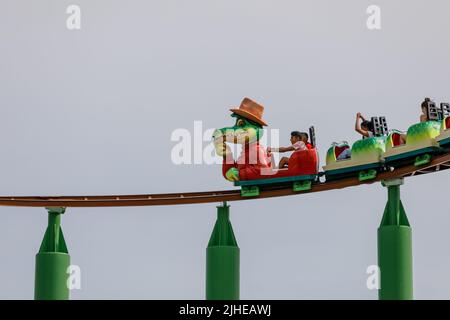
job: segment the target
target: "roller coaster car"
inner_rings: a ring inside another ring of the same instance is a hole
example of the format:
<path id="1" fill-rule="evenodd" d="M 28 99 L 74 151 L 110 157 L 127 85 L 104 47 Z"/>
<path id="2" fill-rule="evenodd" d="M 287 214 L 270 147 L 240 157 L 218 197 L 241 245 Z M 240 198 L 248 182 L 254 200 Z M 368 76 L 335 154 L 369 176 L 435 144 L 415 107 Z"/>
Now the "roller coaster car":
<path id="1" fill-rule="evenodd" d="M 440 153 L 441 149 L 437 140 L 435 139 L 440 135 L 441 129 L 441 123 L 442 113 L 436 106 L 434 102 L 430 101 L 427 107 L 428 117 L 429 121 L 418 123 L 413 125 L 408 129 L 406 137 L 406 143 L 402 145 L 401 133 L 397 131 L 394 131 L 389 134 L 386 143 L 386 150 L 382 156 L 383 160 L 387 166 L 396 167 L 412 163 L 416 166 L 420 166 L 429 163 L 433 154 Z"/>
<path id="2" fill-rule="evenodd" d="M 439 136 L 436 139 L 439 144 L 439 146 L 446 149 L 450 148 L 450 104 L 448 103 L 441 103 L 441 111 L 442 119 L 441 128 L 441 132 Z"/>
<path id="3" fill-rule="evenodd" d="M 327 181 L 334 180 L 346 177 L 358 176 L 360 181 L 362 181 L 374 179 L 382 167 L 382 163 L 380 161 L 382 153 L 385 151 L 385 145 L 386 135 L 388 130 L 385 117 L 372 117 L 372 123 L 375 125 L 372 131 L 373 137 L 356 141 L 352 146 L 351 151 L 351 156 L 341 159 L 338 157 L 344 152 L 351 147 L 346 142 L 340 143 L 334 143 L 327 152 L 326 165 L 323 167 Z"/>
<path id="4" fill-rule="evenodd" d="M 235 181 L 233 185 L 241 187 L 241 195 L 244 197 L 252 197 L 260 195 L 260 189 L 277 189 L 286 188 L 287 186 L 291 187 L 294 192 L 306 191 L 312 189 L 312 183 L 318 180 L 318 172 L 319 160 L 316 148 L 315 133 L 314 127 L 310 127 L 309 131 L 312 148 L 307 150 L 301 150 L 293 152 L 289 160 L 289 164 L 288 168 L 278 169 L 269 169 L 261 178 L 252 180 L 245 180 Z"/>

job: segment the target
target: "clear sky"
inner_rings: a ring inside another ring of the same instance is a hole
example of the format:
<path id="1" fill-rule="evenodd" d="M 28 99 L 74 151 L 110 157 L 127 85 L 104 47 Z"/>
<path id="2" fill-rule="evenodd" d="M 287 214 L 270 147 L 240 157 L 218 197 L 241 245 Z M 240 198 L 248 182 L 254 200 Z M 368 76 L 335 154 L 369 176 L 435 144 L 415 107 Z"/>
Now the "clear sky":
<path id="1" fill-rule="evenodd" d="M 281 144 L 289 144 L 289 132 L 315 126 L 323 166 L 325 152 L 333 141 L 358 139 L 353 129 L 356 111 L 369 116 L 386 116 L 389 127 L 403 130 L 419 120 L 421 100 L 427 95 L 439 102 L 450 100 L 449 1 L 364 0 L 342 1 L 207 0 L 109 1 L 101 0 L 49 1 L 0 0 L 0 195 L 74 195 L 154 193 L 217 190 L 234 188 L 221 175 L 220 165 L 173 165 L 171 133 L 179 127 L 193 131 L 194 121 L 202 121 L 204 129 L 232 125 L 229 108 L 238 105 L 245 95 L 265 105 L 264 118 L 271 128 L 281 129 Z M 385 188 L 375 185 L 301 196 L 231 203 L 231 217 L 241 252 L 241 298 L 246 299 L 377 299 L 377 292 L 366 289 L 367 267 L 377 263 L 376 236 L 387 196 Z M 68 209 L 61 222 L 73 263 L 81 267 L 82 288 L 71 292 L 72 299 L 203 299 L 205 283 L 205 249 L 215 221 L 215 203 L 172 207 Z M 415 298 L 450 298 L 449 212 L 447 201 L 449 171 L 406 180 L 402 197 L 413 231 Z M 34 261 L 48 220 L 44 209 L 0 208 L 0 299 L 33 299 Z M 66 29 L 66 8 L 73 3 L 81 7 L 81 30 Z M 374 4 L 381 7 L 381 30 L 369 31 L 366 25 L 368 6 Z"/>

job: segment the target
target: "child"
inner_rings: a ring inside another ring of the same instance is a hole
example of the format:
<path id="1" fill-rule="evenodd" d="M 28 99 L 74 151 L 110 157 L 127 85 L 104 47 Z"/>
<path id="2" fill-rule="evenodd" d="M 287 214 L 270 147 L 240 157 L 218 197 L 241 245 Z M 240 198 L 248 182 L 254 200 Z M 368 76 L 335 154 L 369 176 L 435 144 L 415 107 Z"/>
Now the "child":
<path id="1" fill-rule="evenodd" d="M 365 139 L 370 138 L 374 136 L 373 131 L 373 124 L 372 122 L 367 120 L 363 117 L 361 113 L 358 112 L 356 115 L 355 130 L 357 132 L 362 135 L 362 139 Z M 351 158 L 351 149 L 349 148 L 343 151 L 337 158 L 337 160 L 343 160 Z"/>
<path id="2" fill-rule="evenodd" d="M 373 137 L 373 131 L 372 133 L 373 128 L 373 124 L 372 122 L 367 120 L 358 112 L 356 116 L 355 129 L 356 132 L 360 133 L 363 137 L 363 139 Z"/>
<path id="3" fill-rule="evenodd" d="M 425 98 L 421 105 L 422 114 L 420 116 L 420 122 L 425 122 L 429 120 L 428 118 L 428 114 L 427 107 L 429 102 L 431 102 L 431 99 L 429 98 Z"/>
<path id="4" fill-rule="evenodd" d="M 290 138 L 291 146 L 286 147 L 274 148 L 269 148 L 267 149 L 269 153 L 276 152 L 282 153 L 285 152 L 304 150 L 312 149 L 312 145 L 308 143 L 309 136 L 306 132 L 293 131 Z M 278 168 L 282 169 L 288 167 L 289 157 L 281 157 Z"/>

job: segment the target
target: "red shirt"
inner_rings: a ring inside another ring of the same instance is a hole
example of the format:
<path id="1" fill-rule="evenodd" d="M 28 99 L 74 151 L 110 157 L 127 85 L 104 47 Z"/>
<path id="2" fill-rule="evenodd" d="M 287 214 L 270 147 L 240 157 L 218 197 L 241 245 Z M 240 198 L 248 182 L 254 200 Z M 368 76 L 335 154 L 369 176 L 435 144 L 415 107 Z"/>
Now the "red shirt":
<path id="1" fill-rule="evenodd" d="M 254 142 L 249 144 L 245 144 L 241 153 L 241 154 L 235 163 L 232 157 L 232 154 L 230 154 L 224 159 L 223 168 L 223 175 L 225 176 L 226 173 L 230 168 L 235 167 L 239 170 L 239 176 L 240 180 L 249 180 L 256 179 L 264 175 L 264 170 L 271 170 L 271 159 L 267 155 L 266 149 L 259 144 L 259 142 Z"/>

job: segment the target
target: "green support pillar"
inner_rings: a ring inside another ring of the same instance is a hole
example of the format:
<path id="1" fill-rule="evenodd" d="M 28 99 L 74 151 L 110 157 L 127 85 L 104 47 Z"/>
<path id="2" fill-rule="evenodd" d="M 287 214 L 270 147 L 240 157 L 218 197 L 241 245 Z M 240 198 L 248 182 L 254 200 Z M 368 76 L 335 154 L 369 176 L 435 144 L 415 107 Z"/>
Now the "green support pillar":
<path id="1" fill-rule="evenodd" d="M 403 179 L 393 179 L 395 180 L 383 181 L 383 186 L 388 187 L 388 202 L 385 209 L 381 224 L 378 230 L 378 263 L 380 270 L 380 279 L 379 300 L 413 300 L 413 272 L 412 249 L 412 231 L 400 198 L 400 187 L 403 183 Z"/>
<path id="2" fill-rule="evenodd" d="M 240 253 L 229 217 L 229 206 L 225 203 L 221 206 L 217 207 L 217 219 L 207 248 L 206 257 L 206 300 L 239 300 L 239 287 L 240 281 L 239 277 L 240 267 Z"/>
<path id="3" fill-rule="evenodd" d="M 65 213 L 65 208 L 47 208 L 48 212 L 48 226 L 43 239 L 39 252 L 36 256 L 35 285 L 35 300 L 69 300 L 69 289 L 67 284 L 68 276 L 67 270 L 70 265 L 70 259 L 60 224 L 61 220 L 61 215 Z"/>

